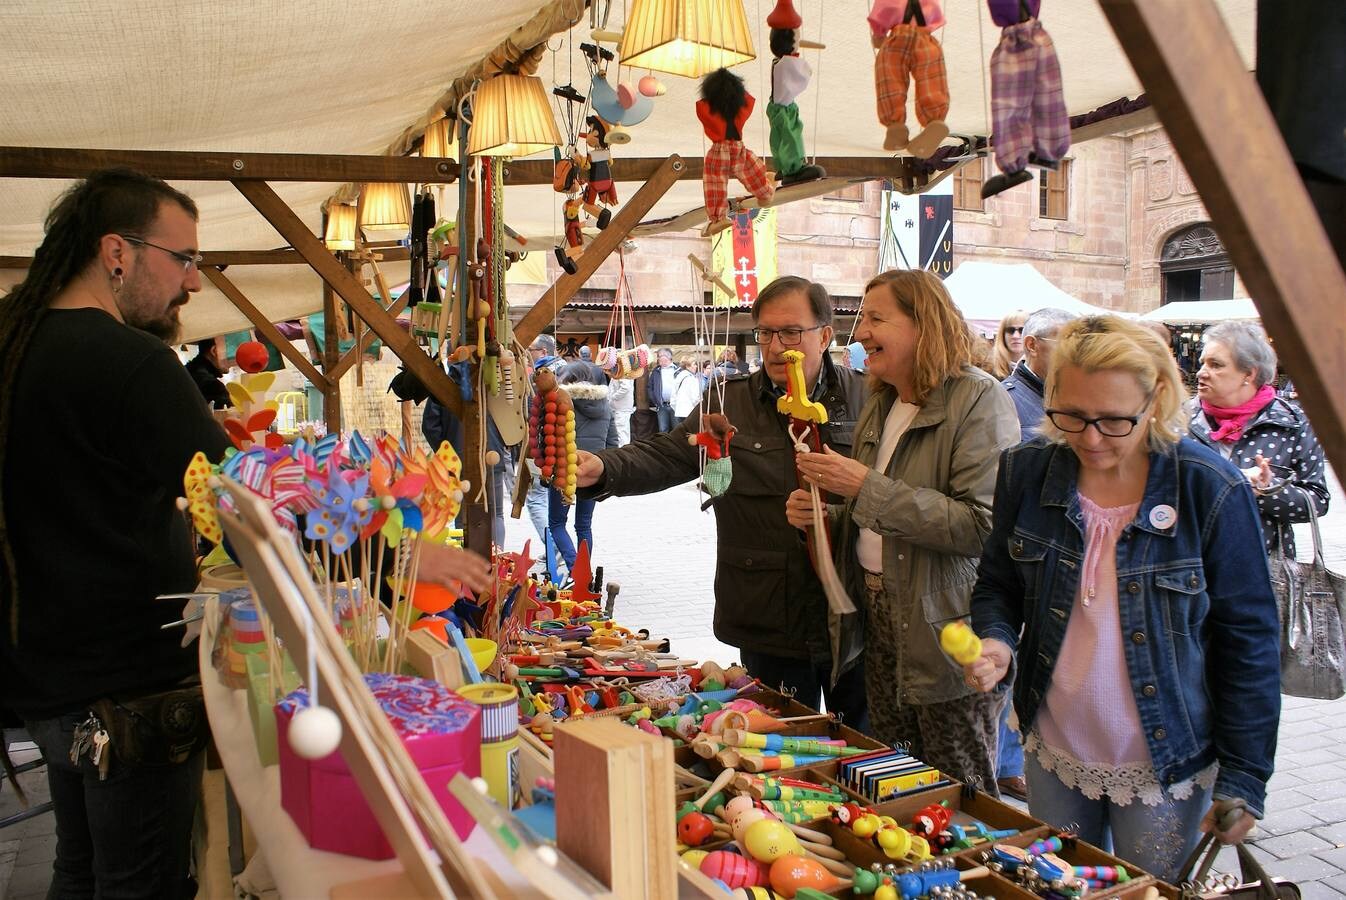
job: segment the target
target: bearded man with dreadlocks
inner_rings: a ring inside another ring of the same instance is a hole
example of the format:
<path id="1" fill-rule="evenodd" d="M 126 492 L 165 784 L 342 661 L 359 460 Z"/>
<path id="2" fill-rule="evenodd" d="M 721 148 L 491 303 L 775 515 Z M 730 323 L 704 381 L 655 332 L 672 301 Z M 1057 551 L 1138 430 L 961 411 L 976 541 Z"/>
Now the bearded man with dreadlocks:
<path id="1" fill-rule="evenodd" d="M 175 507 L 186 465 L 197 450 L 219 460 L 228 443 L 192 380 L 166 343 L 178 337 L 178 311 L 201 286 L 197 248 L 197 211 L 193 200 L 157 179 L 124 169 L 95 172 L 64 194 L 50 213 L 26 280 L 0 300 L 0 706 L 17 711 L 45 757 L 56 821 L 57 847 L 50 897 L 191 897 L 190 836 L 199 790 L 206 731 L 193 649 L 180 647 L 181 631 L 159 629 L 177 617 L 182 605 L 154 600 L 157 594 L 194 590 L 196 579 L 192 545 L 184 517 Z"/>

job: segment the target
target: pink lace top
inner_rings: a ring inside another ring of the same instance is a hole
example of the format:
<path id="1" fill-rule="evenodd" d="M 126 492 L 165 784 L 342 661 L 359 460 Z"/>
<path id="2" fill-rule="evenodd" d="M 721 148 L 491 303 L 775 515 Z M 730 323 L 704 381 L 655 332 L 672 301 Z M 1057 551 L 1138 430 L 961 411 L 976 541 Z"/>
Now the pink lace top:
<path id="1" fill-rule="evenodd" d="M 1119 535 L 1135 517 L 1139 503 L 1104 509 L 1080 494 L 1079 501 L 1086 529 L 1085 552 L 1078 589 L 1051 682 L 1025 746 L 1045 769 L 1094 800 L 1106 793 L 1112 801 L 1124 806 L 1137 796 L 1148 805 L 1158 805 L 1164 792 L 1155 775 L 1130 682 L 1121 626 L 1115 549 Z M 1214 768 L 1185 783 L 1171 787 L 1170 792 L 1177 800 L 1190 795 L 1192 783 L 1214 783 Z"/>

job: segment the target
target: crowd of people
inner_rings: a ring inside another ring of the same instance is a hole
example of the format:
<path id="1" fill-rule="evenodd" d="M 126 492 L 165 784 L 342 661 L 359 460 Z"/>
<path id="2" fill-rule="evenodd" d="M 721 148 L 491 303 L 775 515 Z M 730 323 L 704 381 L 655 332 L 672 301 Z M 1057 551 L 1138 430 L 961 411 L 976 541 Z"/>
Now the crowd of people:
<path id="1" fill-rule="evenodd" d="M 867 283 L 855 336 L 865 355 L 865 373 L 832 361 L 834 306 L 825 286 L 787 275 L 762 288 L 750 311 L 760 367 L 744 367 L 731 349 L 713 361 L 660 349 L 643 382 L 656 433 L 632 441 L 633 382 L 610 379 L 584 348 L 565 360 L 548 334 L 529 346 L 530 369 L 551 368 L 575 405 L 579 497 L 571 505 L 533 473 L 525 504 L 556 572 L 573 567 L 578 541 L 594 546 L 595 506 L 606 497 L 657 492 L 701 477 L 701 421 L 714 412 L 733 424 L 732 480 L 712 502 L 717 528 L 714 630 L 753 674 L 964 781 L 1026 797 L 1033 814 L 1171 879 L 1203 829 L 1237 842 L 1264 813 L 1280 711 L 1277 617 L 1266 552 L 1295 552 L 1289 525 L 1327 511 L 1324 455 L 1301 409 L 1274 391 L 1277 357 L 1259 326 L 1231 322 L 1208 330 L 1193 399 L 1166 343 L 1152 331 L 1118 316 L 1079 317 L 1048 307 L 1007 316 L 989 349 L 980 344 L 937 277 L 921 271 L 888 271 Z M 141 758 L 119 758 L 109 774 L 71 748 L 97 702 L 113 717 L 181 698 L 201 717 L 194 652 L 159 627 L 178 613 L 154 597 L 195 587 L 192 546 L 175 502 L 187 462 L 198 449 L 218 458 L 228 444 L 205 400 L 222 367 L 209 341 L 189 373 L 171 352 L 179 310 L 201 286 L 194 203 L 159 180 L 113 169 L 76 184 L 55 207 L 27 278 L 0 310 L 0 707 L 18 714 L 46 757 L 58 832 L 53 893 L 189 896 L 187 840 L 199 787 L 203 740 L 168 754 L 168 735 L 148 734 Z M 776 403 L 789 386 L 786 351 L 800 353 L 807 399 L 827 409 L 820 452 L 800 452 Z M 799 534 L 814 523 L 813 490 L 824 498 L 836 570 L 859 613 L 834 611 Z M 523 462 L 492 427 L 490 489 L 497 544 L 503 544 L 503 512 Z M 421 577 L 481 587 L 490 565 L 466 552 L 427 547 Z M 973 663 L 956 664 L 940 647 L 943 626 L 969 620 L 982 645 Z M 431 401 L 422 424 L 428 440 L 461 441 L 461 424 Z M 70 544 L 70 521 L 81 523 L 77 549 Z"/>

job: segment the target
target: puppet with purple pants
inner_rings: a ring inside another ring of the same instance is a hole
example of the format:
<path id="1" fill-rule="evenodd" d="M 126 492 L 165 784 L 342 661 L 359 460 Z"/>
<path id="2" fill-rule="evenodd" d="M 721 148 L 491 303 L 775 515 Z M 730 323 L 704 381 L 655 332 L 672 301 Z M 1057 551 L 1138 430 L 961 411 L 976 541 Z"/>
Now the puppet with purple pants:
<path id="1" fill-rule="evenodd" d="M 1029 163 L 1054 169 L 1070 146 L 1070 125 L 1063 94 L 1059 63 L 1052 41 L 1038 19 L 1041 0 L 986 0 L 993 20 L 1002 27 L 1002 37 L 990 60 L 993 139 L 996 162 L 1002 173 L 987 180 L 981 193 L 984 199 L 1033 178 L 1025 169 Z"/>

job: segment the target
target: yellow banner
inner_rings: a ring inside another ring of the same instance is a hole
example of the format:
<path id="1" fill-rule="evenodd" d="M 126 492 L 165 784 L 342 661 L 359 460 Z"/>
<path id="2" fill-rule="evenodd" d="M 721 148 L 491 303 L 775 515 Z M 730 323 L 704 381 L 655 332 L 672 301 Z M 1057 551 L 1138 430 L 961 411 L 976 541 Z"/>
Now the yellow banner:
<path id="1" fill-rule="evenodd" d="M 721 279 L 735 288 L 736 295 L 731 298 L 718 288 L 714 289 L 713 302 L 717 305 L 750 305 L 755 301 L 758 291 L 777 277 L 777 222 L 775 208 L 753 210 L 733 216 L 733 227 L 720 232 L 713 239 L 712 268 Z"/>

